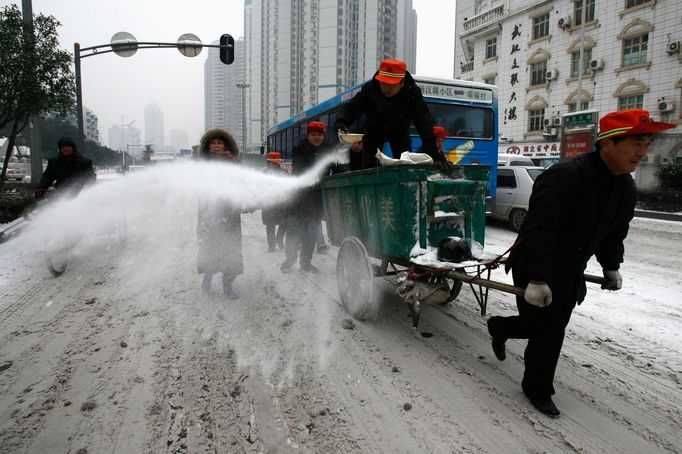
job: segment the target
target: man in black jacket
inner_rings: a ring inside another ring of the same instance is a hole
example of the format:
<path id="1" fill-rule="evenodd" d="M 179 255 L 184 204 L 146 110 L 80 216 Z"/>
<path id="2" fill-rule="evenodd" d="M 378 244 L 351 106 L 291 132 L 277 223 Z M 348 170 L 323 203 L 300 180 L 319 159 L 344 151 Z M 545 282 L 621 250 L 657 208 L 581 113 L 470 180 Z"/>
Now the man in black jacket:
<path id="1" fill-rule="evenodd" d="M 48 160 L 48 165 L 41 179 L 34 192 L 35 198 L 40 201 L 44 196 L 48 188 L 54 183 L 56 189 L 61 192 L 70 191 L 77 194 L 85 185 L 94 181 L 96 177 L 91 160 L 77 151 L 75 142 L 71 138 L 65 137 L 58 140 L 58 154 Z"/>
<path id="2" fill-rule="evenodd" d="M 312 257 L 317 237 L 317 229 L 322 217 L 323 205 L 320 185 L 317 184 L 311 187 L 300 189 L 295 199 L 289 205 L 285 245 L 286 259 L 281 266 L 281 271 L 288 274 L 296 261 L 300 250 L 300 271 L 315 273 L 319 271 L 311 262 Z M 310 121 L 307 126 L 307 135 L 292 151 L 292 175 L 298 175 L 304 173 L 315 165 L 322 152 L 322 147 L 325 137 L 325 125 L 317 121 Z"/>
<path id="3" fill-rule="evenodd" d="M 636 192 L 631 174 L 646 154 L 654 133 L 676 127 L 672 124 L 651 121 L 648 111 L 635 109 L 609 113 L 601 119 L 596 151 L 550 167 L 536 179 L 529 203 L 529 211 L 507 263 L 507 270 L 511 267 L 515 285 L 526 289 L 523 297 L 517 297 L 518 316 L 489 318 L 488 325 L 494 353 L 499 360 L 505 360 L 505 343 L 507 339 L 529 339 L 524 354 L 525 370 L 521 388 L 534 407 L 546 415 L 555 418 L 561 414 L 551 398 L 554 393 L 553 380 L 567 325 L 575 305 L 582 302 L 586 294 L 584 271 L 588 261 L 594 254 L 602 267 L 605 281 L 601 289 L 618 290 L 623 286 L 619 268 L 623 260 L 624 243 L 634 211 Z"/>
<path id="4" fill-rule="evenodd" d="M 377 167 L 376 151 L 382 149 L 385 141 L 389 142 L 395 158 L 405 151 L 412 151 L 410 132 L 410 122 L 413 122 L 422 141 L 422 151 L 430 155 L 435 163 L 443 165 L 446 161 L 444 155 L 436 150 L 436 140 L 433 130 L 433 120 L 419 88 L 406 68 L 405 63 L 399 60 L 386 59 L 381 62 L 379 70 L 371 81 L 367 82 L 348 104 L 344 106 L 335 120 L 334 128 L 342 133 L 348 130 L 348 126 L 365 113 L 366 118 L 365 133 L 363 138 L 362 169 Z"/>

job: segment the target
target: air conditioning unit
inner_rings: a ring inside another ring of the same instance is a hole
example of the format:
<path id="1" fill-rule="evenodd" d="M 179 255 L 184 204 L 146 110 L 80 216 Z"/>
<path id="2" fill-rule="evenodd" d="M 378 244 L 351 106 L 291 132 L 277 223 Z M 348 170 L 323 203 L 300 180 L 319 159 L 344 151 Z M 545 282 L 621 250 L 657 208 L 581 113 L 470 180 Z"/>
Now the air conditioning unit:
<path id="1" fill-rule="evenodd" d="M 673 101 L 671 100 L 660 100 L 658 103 L 658 109 L 660 113 L 670 112 L 674 110 L 675 106 Z"/>
<path id="2" fill-rule="evenodd" d="M 552 125 L 555 127 L 560 127 L 561 125 L 561 117 L 558 116 L 553 118 Z"/>
<path id="3" fill-rule="evenodd" d="M 550 118 L 544 118 L 543 121 L 543 126 L 547 128 L 552 126 L 552 119 Z"/>
<path id="4" fill-rule="evenodd" d="M 593 71 L 599 70 L 603 69 L 604 65 L 604 63 L 603 59 L 599 58 L 600 59 L 595 59 L 590 61 L 589 65 L 589 69 Z"/>
<path id="5" fill-rule="evenodd" d="M 551 80 L 556 80 L 558 77 L 559 73 L 557 69 L 553 69 L 555 70 L 550 70 L 546 71 L 546 80 L 550 81 Z"/>
<path id="6" fill-rule="evenodd" d="M 569 16 L 561 18 L 558 21 L 558 25 L 561 29 L 565 29 L 570 27 L 571 25 L 571 17 Z"/>
<path id="7" fill-rule="evenodd" d="M 680 41 L 672 41 L 674 42 L 669 42 L 666 47 L 666 49 L 667 53 L 671 55 L 680 52 Z"/>

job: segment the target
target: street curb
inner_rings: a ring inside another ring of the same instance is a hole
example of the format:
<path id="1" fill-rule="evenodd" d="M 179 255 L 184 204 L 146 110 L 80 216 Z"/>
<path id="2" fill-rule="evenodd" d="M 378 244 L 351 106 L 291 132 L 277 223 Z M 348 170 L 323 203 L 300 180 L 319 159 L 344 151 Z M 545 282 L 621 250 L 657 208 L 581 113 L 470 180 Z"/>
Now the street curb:
<path id="1" fill-rule="evenodd" d="M 640 217 L 644 218 L 664 220 L 677 221 L 682 221 L 682 214 L 678 213 L 660 212 L 655 211 L 639 210 L 635 210 L 634 215 L 636 217 Z"/>

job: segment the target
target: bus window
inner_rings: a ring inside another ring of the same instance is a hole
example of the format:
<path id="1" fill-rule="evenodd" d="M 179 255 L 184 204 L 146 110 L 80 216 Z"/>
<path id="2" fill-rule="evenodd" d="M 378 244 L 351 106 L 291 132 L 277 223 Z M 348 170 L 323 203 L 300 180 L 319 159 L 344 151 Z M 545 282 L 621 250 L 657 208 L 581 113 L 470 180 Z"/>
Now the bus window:
<path id="1" fill-rule="evenodd" d="M 335 130 L 332 128 L 335 122 L 338 115 L 338 109 L 337 111 L 331 112 L 328 118 L 329 123 L 327 125 L 327 132 L 325 140 L 326 144 L 330 145 L 334 145 L 338 144 L 339 140 Z"/>
<path id="2" fill-rule="evenodd" d="M 293 135 L 293 144 L 296 145 L 302 140 L 301 135 L 301 130 L 300 125 L 295 125 L 292 127 Z"/>
<path id="3" fill-rule="evenodd" d="M 283 147 L 283 131 L 282 133 L 281 131 L 276 134 L 275 139 L 275 149 L 285 156 L 288 156 L 288 152 Z"/>
<path id="4" fill-rule="evenodd" d="M 450 136 L 466 138 L 487 139 L 493 139 L 494 123 L 493 110 L 488 108 L 438 103 L 429 103 L 428 106 L 435 125 L 443 127 L 450 133 Z M 413 125 L 410 133 L 414 135 L 418 134 Z"/>
<path id="5" fill-rule="evenodd" d="M 286 143 L 284 145 L 287 152 L 290 156 L 293 149 L 293 128 L 288 128 L 290 129 L 285 130 Z"/>
<path id="6" fill-rule="evenodd" d="M 357 120 L 350 125 L 349 124 L 350 130 L 351 132 L 358 133 L 362 133 L 366 132 L 364 130 L 366 122 L 365 114 L 362 114 Z"/>

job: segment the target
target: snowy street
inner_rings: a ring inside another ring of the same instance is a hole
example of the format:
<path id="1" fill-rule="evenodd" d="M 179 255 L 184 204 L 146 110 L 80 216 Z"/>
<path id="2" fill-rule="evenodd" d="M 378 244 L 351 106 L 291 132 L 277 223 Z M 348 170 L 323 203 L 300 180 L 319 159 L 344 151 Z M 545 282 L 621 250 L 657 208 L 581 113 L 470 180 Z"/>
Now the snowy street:
<path id="1" fill-rule="evenodd" d="M 268 253 L 260 210 L 242 215 L 245 272 L 234 283 L 240 298 L 229 302 L 222 297 L 217 278 L 209 295 L 200 290 L 201 277 L 196 272 L 196 205 L 175 198 L 172 204 L 157 203 L 143 212 L 128 209 L 127 242 L 74 256 L 63 276 L 52 278 L 30 231 L 0 246 L 0 443 L 3 452 L 336 452 L 399 453 L 490 452 L 681 452 L 682 410 L 682 223 L 635 218 L 627 239 L 622 291 L 608 293 L 589 283 L 587 300 L 573 312 L 557 373 L 555 401 L 563 415 L 555 421 L 536 412 L 521 392 L 523 342 L 508 341 L 506 362 L 494 359 L 485 324 L 471 290 L 465 287 L 455 301 L 443 307 L 426 307 L 415 331 L 408 310 L 389 278 L 376 278 L 375 296 L 381 302 L 377 319 L 351 322 L 340 306 L 335 273 L 337 248 L 312 258 L 320 274 L 280 273 L 283 250 Z M 487 227 L 486 252 L 503 252 L 516 236 L 497 223 Z M 487 316 L 516 313 L 513 296 L 491 290 Z M 511 282 L 500 269 L 493 271 L 493 280 Z M 587 270 L 591 274 L 602 273 L 595 261 Z"/>

